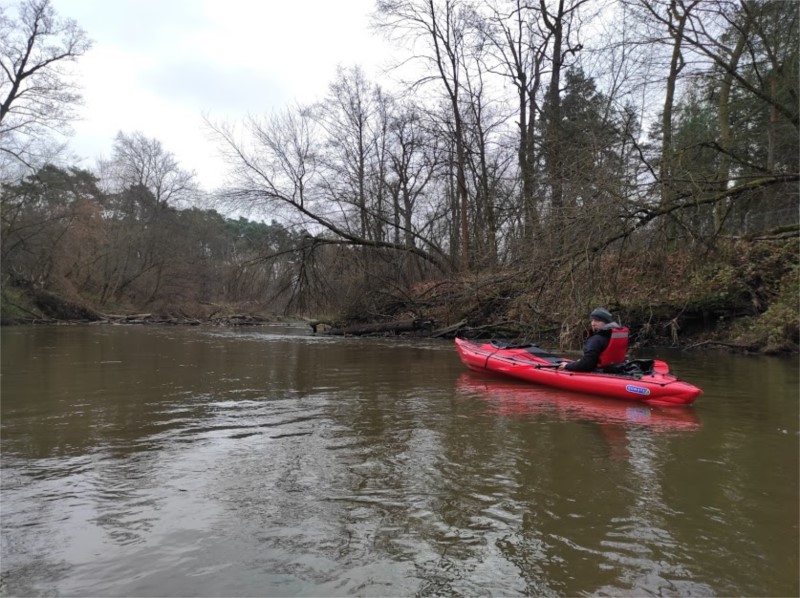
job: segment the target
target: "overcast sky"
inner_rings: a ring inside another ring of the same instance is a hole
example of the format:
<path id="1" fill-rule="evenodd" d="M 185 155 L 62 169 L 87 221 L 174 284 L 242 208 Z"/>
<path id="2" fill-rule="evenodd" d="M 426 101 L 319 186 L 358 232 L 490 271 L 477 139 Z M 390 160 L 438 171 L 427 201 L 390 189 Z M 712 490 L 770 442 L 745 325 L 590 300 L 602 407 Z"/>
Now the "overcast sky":
<path id="1" fill-rule="evenodd" d="M 204 112 L 213 120 L 239 120 L 248 113 L 265 114 L 298 101 L 308 102 L 323 96 L 338 66 L 360 65 L 374 78 L 387 54 L 387 46 L 367 28 L 373 0 L 51 0 L 59 16 L 74 18 L 94 42 L 93 48 L 77 63 L 85 102 L 82 121 L 74 124 L 76 134 L 69 146 L 84 161 L 81 166 L 92 168 L 97 157 L 109 157 L 115 133 L 141 131 L 148 137 L 157 139 L 178 159 L 184 169 L 196 171 L 202 185 L 209 191 L 223 182 L 224 170 L 202 121 Z"/>

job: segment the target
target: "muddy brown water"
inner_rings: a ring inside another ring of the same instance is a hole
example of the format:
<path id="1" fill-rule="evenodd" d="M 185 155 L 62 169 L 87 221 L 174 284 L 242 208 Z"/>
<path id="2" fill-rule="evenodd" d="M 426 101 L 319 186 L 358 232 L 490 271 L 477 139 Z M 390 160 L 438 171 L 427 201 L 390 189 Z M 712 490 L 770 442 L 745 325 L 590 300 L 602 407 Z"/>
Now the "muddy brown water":
<path id="1" fill-rule="evenodd" d="M 798 360 L 710 353 L 662 352 L 638 356 L 665 358 L 678 374 L 706 391 L 691 409 L 659 409 L 571 394 L 471 373 L 461 365 L 451 341 L 317 337 L 302 325 L 234 329 L 115 326 L 6 327 L 1 331 L 0 446 L 2 458 L 0 594 L 7 596 L 506 596 L 523 595 L 798 596 Z"/>

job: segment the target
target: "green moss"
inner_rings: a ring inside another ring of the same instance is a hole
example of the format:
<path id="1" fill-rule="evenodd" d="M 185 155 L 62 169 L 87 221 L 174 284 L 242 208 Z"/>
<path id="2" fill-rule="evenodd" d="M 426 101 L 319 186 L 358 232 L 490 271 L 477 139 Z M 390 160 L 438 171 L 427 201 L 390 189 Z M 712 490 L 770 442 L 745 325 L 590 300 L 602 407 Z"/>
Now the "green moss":
<path id="1" fill-rule="evenodd" d="M 42 314 L 32 303 L 29 297 L 23 290 L 6 284 L 0 292 L 0 322 L 4 325 L 31 321 L 43 318 Z"/>

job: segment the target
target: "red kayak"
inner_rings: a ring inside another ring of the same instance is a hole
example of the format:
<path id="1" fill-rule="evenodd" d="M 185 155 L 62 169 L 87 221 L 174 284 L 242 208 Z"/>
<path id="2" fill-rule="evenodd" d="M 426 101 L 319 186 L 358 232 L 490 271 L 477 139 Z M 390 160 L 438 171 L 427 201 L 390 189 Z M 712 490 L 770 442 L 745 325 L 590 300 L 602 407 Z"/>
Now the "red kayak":
<path id="1" fill-rule="evenodd" d="M 476 371 L 497 373 L 539 384 L 576 392 L 654 405 L 689 405 L 702 394 L 702 390 L 670 374 L 667 363 L 659 360 L 633 360 L 619 367 L 620 373 L 588 372 L 574 372 L 557 369 L 557 365 L 566 359 L 550 354 L 534 345 L 516 346 L 494 342 L 472 342 L 456 337 L 455 342 L 461 361 L 469 368 Z"/>

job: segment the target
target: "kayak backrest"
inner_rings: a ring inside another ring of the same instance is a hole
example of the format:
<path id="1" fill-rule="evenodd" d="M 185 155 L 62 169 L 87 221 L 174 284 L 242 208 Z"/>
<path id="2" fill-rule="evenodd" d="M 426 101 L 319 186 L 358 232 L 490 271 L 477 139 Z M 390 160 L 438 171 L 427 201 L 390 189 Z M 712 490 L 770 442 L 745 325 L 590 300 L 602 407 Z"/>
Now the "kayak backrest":
<path id="1" fill-rule="evenodd" d="M 654 359 L 636 359 L 629 362 L 633 367 L 638 369 L 642 375 L 648 375 L 653 373 L 654 367 Z"/>

